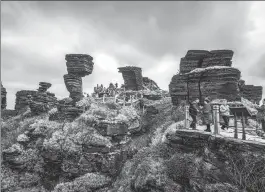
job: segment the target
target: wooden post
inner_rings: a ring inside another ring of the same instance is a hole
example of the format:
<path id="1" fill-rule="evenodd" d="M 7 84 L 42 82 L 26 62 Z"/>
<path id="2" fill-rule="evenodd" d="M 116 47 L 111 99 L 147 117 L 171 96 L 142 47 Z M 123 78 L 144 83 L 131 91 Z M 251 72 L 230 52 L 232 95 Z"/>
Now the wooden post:
<path id="1" fill-rule="evenodd" d="M 214 105 L 213 108 L 213 114 L 214 118 L 213 116 L 214 122 L 214 134 L 220 134 L 219 125 L 219 106 L 218 105 Z"/>
<path id="2" fill-rule="evenodd" d="M 123 100 L 123 106 L 125 106 L 126 100 L 126 95 L 124 95 Z"/>
<path id="3" fill-rule="evenodd" d="M 235 130 L 234 133 L 234 138 L 238 138 L 238 133 L 237 120 L 237 115 L 235 112 L 234 121 Z"/>
<path id="4" fill-rule="evenodd" d="M 245 121 L 243 111 L 242 113 L 242 140 L 246 140 L 245 126 Z"/>
<path id="5" fill-rule="evenodd" d="M 130 95 L 130 104 L 132 108 L 132 95 Z"/>
<path id="6" fill-rule="evenodd" d="M 185 129 L 188 129 L 188 125 L 189 111 L 189 105 L 186 105 L 185 108 L 185 118 L 184 125 Z"/>
<path id="7" fill-rule="evenodd" d="M 105 94 L 103 94 L 103 103 L 105 103 Z"/>

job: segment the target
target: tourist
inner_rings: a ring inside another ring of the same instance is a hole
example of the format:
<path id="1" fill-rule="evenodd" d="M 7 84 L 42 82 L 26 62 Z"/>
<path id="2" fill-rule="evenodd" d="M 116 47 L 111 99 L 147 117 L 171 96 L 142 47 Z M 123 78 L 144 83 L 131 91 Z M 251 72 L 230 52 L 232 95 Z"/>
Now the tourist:
<path id="1" fill-rule="evenodd" d="M 190 104 L 189 113 L 192 119 L 192 124 L 191 122 L 190 126 L 192 129 L 196 129 L 197 117 L 197 115 L 199 111 L 198 107 L 199 99 L 197 99 L 191 103 Z"/>
<path id="2" fill-rule="evenodd" d="M 229 126 L 229 119 L 230 113 L 229 104 L 228 106 L 226 99 L 224 102 L 220 107 L 220 109 L 221 115 L 224 121 L 224 123 L 221 127 L 221 129 L 225 130 L 223 129 L 227 128 L 228 130 Z"/>
<path id="3" fill-rule="evenodd" d="M 209 98 L 205 98 L 204 100 L 203 111 L 202 110 L 203 114 L 203 124 L 207 126 L 207 129 L 204 131 L 209 132 L 211 132 L 210 126 L 212 122 L 212 111 Z"/>
<path id="4" fill-rule="evenodd" d="M 256 109 L 258 110 L 257 119 L 261 122 L 262 128 L 262 129 L 265 133 L 265 97 L 262 102 L 262 105 L 258 108 Z"/>

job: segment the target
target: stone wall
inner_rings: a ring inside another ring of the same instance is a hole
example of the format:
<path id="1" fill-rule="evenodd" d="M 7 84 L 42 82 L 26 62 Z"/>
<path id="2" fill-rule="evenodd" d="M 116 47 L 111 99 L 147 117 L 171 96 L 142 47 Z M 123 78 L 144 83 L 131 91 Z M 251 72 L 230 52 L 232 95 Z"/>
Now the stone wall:
<path id="1" fill-rule="evenodd" d="M 126 67 L 122 67 L 118 68 L 119 70 L 120 73 L 121 71 L 124 81 L 125 89 L 128 90 L 142 90 L 143 88 L 143 82 L 142 73 L 142 69 L 138 67 L 128 66 Z"/>
<path id="2" fill-rule="evenodd" d="M 6 94 L 7 94 L 6 90 L 3 86 L 1 82 L 1 109 L 6 109 L 7 103 Z"/>

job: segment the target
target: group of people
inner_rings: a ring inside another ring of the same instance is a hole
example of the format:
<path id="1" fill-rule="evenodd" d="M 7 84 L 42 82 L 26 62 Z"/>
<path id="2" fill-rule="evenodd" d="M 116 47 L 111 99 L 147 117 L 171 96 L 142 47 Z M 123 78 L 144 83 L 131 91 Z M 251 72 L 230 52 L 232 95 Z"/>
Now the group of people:
<path id="1" fill-rule="evenodd" d="M 203 124 L 206 125 L 206 132 L 211 132 L 210 126 L 212 122 L 212 111 L 210 103 L 210 99 L 205 97 L 203 105 L 201 104 L 199 99 L 197 99 L 191 103 L 190 102 L 189 113 L 192 119 L 192 124 L 191 122 L 190 126 L 192 129 L 196 129 L 197 120 L 197 116 L 198 116 L 200 112 L 202 112 L 202 116 Z"/>
<path id="2" fill-rule="evenodd" d="M 192 129 L 196 129 L 197 120 L 197 116 L 198 116 L 200 112 L 202 115 L 202 120 L 204 125 L 206 125 L 206 132 L 211 132 L 210 126 L 213 121 L 212 110 L 210 103 L 210 99 L 209 98 L 205 98 L 203 104 L 200 104 L 200 103 L 199 99 L 197 99 L 191 103 L 190 102 L 189 112 L 192 119 L 192 124 L 191 122 L 190 126 Z M 221 129 L 229 128 L 229 124 L 230 110 L 229 106 L 226 100 L 220 105 L 220 114 L 223 120 L 222 124 Z M 265 99 L 263 99 L 262 104 L 261 106 L 256 106 L 257 111 L 258 109 L 257 120 L 261 123 L 262 129 L 265 133 Z"/>
<path id="3" fill-rule="evenodd" d="M 112 83 L 110 83 L 108 88 L 104 87 L 102 83 L 100 86 L 97 83 L 97 87 L 94 87 L 94 91 L 93 96 L 98 97 L 103 97 L 103 95 L 105 95 L 109 97 L 113 97 L 118 93 L 124 88 L 124 84 L 123 86 L 122 84 L 120 88 L 118 88 L 118 83 L 115 83 L 115 85 Z"/>

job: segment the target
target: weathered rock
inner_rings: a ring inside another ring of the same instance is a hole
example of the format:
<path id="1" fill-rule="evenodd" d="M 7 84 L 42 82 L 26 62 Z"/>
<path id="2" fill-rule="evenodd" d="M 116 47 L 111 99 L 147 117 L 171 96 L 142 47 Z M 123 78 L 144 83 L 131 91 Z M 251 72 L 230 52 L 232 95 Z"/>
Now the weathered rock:
<path id="1" fill-rule="evenodd" d="M 16 99 L 15 110 L 19 110 L 18 111 L 28 106 L 29 106 L 29 99 L 28 95 L 31 95 L 33 98 L 37 93 L 37 91 L 27 90 L 21 90 L 23 91 L 18 91 L 16 94 Z"/>
<path id="2" fill-rule="evenodd" d="M 262 98 L 263 88 L 262 86 L 247 85 L 243 85 L 245 86 L 242 86 L 241 91 L 243 97 L 251 101 L 254 101 L 255 103 L 259 103 Z"/>
<path id="3" fill-rule="evenodd" d="M 93 69 L 93 67 L 94 63 L 92 61 L 93 59 L 94 58 L 89 55 L 83 54 L 67 54 L 65 57 L 67 68 L 68 74 L 73 74 L 79 77 L 83 77 L 92 73 Z"/>
<path id="4" fill-rule="evenodd" d="M 59 191 L 70 192 L 74 191 L 85 192 L 90 191 L 106 187 L 107 186 L 110 184 L 111 180 L 110 178 L 105 176 L 98 173 L 88 173 L 83 176 L 78 178 L 71 182 L 63 183 L 57 185 L 53 191 L 54 192 L 61 192 Z"/>
<path id="5" fill-rule="evenodd" d="M 119 70 L 120 73 L 121 71 L 124 81 L 125 89 L 128 90 L 141 90 L 143 89 L 143 85 L 142 70 L 141 68 L 132 66 L 128 66 L 126 67 L 122 67 L 118 68 Z"/>
<path id="6" fill-rule="evenodd" d="M 238 69 L 230 67 L 209 67 L 207 68 L 199 68 L 188 73 L 175 75 L 172 79 L 169 86 L 171 98 L 174 105 L 177 105 L 182 100 L 186 100 L 188 95 L 190 100 L 200 98 L 200 90 L 202 98 L 206 97 L 210 97 L 212 99 L 226 99 L 229 101 L 240 100 L 240 93 L 238 85 L 238 81 L 240 78 L 240 72 Z"/>
<path id="7" fill-rule="evenodd" d="M 233 52 L 232 50 L 213 50 L 215 51 L 210 51 L 210 53 L 207 57 L 203 59 L 202 65 L 201 67 L 203 68 L 215 66 L 227 66 L 231 67 L 232 63 L 232 60 L 231 62 L 234 53 Z"/>
<path id="8" fill-rule="evenodd" d="M 156 82 L 151 79 L 147 77 L 143 77 L 143 86 L 151 90 L 159 90 L 160 89 Z"/>
<path id="9" fill-rule="evenodd" d="M 39 85 L 40 86 L 38 90 L 40 92 L 46 92 L 51 86 L 51 84 L 46 82 L 40 82 Z"/>
<path id="10" fill-rule="evenodd" d="M 3 86 L 1 82 L 1 109 L 6 109 L 7 104 L 6 95 L 7 94 L 6 90 Z"/>

